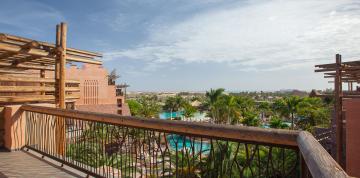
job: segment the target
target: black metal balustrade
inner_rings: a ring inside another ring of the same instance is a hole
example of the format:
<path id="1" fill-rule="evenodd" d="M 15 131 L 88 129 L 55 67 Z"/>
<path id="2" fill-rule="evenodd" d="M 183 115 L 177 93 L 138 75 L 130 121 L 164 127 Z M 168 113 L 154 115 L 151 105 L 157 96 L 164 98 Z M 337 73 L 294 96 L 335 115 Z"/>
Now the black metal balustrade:
<path id="1" fill-rule="evenodd" d="M 294 131 L 231 126 L 150 119 L 144 119 L 105 114 L 92 113 L 34 106 L 22 106 L 26 116 L 26 148 L 34 150 L 95 177 L 306 177 L 309 173 L 307 164 L 323 164 L 316 167 L 308 167 L 314 178 L 318 175 L 348 176 L 332 159 L 325 151 L 317 148 L 312 141 L 316 140 L 307 133 Z M 320 153 L 326 158 L 319 161 L 313 154 Z M 298 145 L 298 143 L 306 142 L 302 145 Z M 339 170 L 328 171 L 335 168 Z M 313 151 L 309 146 L 314 146 Z"/>

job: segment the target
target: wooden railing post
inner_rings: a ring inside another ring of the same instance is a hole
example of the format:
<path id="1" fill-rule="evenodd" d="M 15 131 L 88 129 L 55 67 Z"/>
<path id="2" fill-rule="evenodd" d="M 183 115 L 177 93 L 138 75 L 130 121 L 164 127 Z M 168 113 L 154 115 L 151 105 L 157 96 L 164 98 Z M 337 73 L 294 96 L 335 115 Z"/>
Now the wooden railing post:
<path id="1" fill-rule="evenodd" d="M 57 84 L 57 89 L 58 89 L 56 94 L 58 98 L 57 102 L 59 108 L 65 109 L 65 94 L 66 96 L 65 90 L 66 82 L 65 84 L 66 73 L 65 75 L 66 69 L 66 50 L 67 44 L 66 46 L 67 39 L 66 41 L 67 35 L 67 25 L 66 23 L 62 23 L 59 25 L 57 25 L 57 35 L 56 42 L 58 51 L 57 56 L 56 68 L 55 73 Z M 63 117 L 57 117 L 56 128 L 56 133 L 57 153 L 60 155 L 64 156 L 65 154 L 65 118 Z"/>
<path id="2" fill-rule="evenodd" d="M 343 161 L 342 162 L 343 154 L 343 132 L 342 127 L 343 129 L 342 114 L 342 88 L 341 69 L 342 65 L 341 60 L 341 56 L 340 54 L 336 54 L 336 75 L 334 80 L 335 100 L 335 109 L 336 129 L 336 160 L 338 163 L 342 165 Z"/>

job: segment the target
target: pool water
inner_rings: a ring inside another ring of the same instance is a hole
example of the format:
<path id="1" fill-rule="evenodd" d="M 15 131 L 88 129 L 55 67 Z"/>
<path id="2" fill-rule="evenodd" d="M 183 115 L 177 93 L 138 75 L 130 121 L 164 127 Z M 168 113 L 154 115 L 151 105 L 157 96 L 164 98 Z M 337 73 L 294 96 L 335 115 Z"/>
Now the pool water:
<path id="1" fill-rule="evenodd" d="M 179 111 L 175 112 L 163 112 L 159 114 L 159 118 L 162 119 L 179 118 L 181 118 L 181 120 L 184 120 L 183 111 Z M 202 121 L 206 119 L 207 119 L 206 114 L 207 113 L 197 112 L 193 114 L 195 115 L 189 119 L 192 119 L 190 120 L 197 121 Z"/>
<path id="2" fill-rule="evenodd" d="M 210 144 L 205 142 L 195 141 L 180 135 L 174 134 L 172 134 L 167 136 L 167 140 L 169 144 L 171 149 L 174 151 L 180 151 L 185 148 L 186 149 L 188 149 L 191 153 L 194 148 L 194 150 L 196 154 L 200 152 L 201 150 L 202 154 L 208 154 L 210 150 Z"/>
<path id="3" fill-rule="evenodd" d="M 182 111 L 178 111 L 176 112 L 163 112 L 159 114 L 159 118 L 162 119 L 178 118 L 178 117 L 182 118 L 183 117 L 183 113 Z"/>

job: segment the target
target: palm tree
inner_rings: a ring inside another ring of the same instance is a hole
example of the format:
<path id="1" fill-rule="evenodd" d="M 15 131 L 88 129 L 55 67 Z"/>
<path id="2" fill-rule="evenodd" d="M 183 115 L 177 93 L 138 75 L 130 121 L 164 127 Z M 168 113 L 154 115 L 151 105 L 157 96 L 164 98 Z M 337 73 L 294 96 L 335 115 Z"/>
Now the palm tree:
<path id="1" fill-rule="evenodd" d="M 225 112 L 227 112 L 222 114 L 225 116 L 227 116 L 227 123 L 230 124 L 235 124 L 239 119 L 241 114 L 239 109 L 238 104 L 236 101 L 236 97 L 232 96 L 227 96 L 225 95 L 222 97 L 224 101 L 223 104 L 224 108 L 225 106 Z"/>
<path id="2" fill-rule="evenodd" d="M 277 111 L 283 116 L 290 119 L 291 121 L 291 129 L 294 129 L 294 123 L 295 117 L 298 112 L 299 108 L 299 103 L 303 100 L 297 96 L 291 96 L 283 99 L 276 100 L 273 105 L 275 110 Z"/>
<path id="3" fill-rule="evenodd" d="M 194 107 L 189 103 L 187 101 L 186 105 L 185 103 L 183 107 L 184 111 L 183 116 L 186 118 L 190 118 L 194 117 L 194 115 L 196 112 L 197 111 L 195 107 Z"/>
<path id="4" fill-rule="evenodd" d="M 186 102 L 181 96 L 176 96 L 174 97 L 168 97 L 165 102 L 165 105 L 163 107 L 164 110 L 169 111 L 170 111 L 171 119 L 172 117 L 172 112 L 182 110 Z"/>
<path id="5" fill-rule="evenodd" d="M 245 112 L 244 114 L 243 112 L 243 117 L 241 121 L 241 123 L 247 126 L 252 126 L 256 127 L 260 125 L 260 120 L 258 119 L 257 114 L 256 114 L 253 112 Z"/>
<path id="6" fill-rule="evenodd" d="M 272 128 L 276 128 L 281 129 L 279 128 L 283 129 L 288 127 L 288 125 L 283 122 L 280 118 L 276 116 L 272 116 L 272 118 L 270 120 L 270 127 Z"/>
<path id="7" fill-rule="evenodd" d="M 271 111 L 271 107 L 270 103 L 266 101 L 267 102 L 263 102 L 259 103 L 258 107 L 257 107 L 261 114 L 261 119 L 263 119 L 267 113 L 269 113 Z"/>
<path id="8" fill-rule="evenodd" d="M 158 103 L 157 97 L 155 95 L 153 96 L 143 96 L 141 97 L 137 100 L 141 107 L 139 110 L 139 116 L 147 118 L 151 118 L 158 117 L 158 115 L 160 111 L 160 106 Z"/>
<path id="9" fill-rule="evenodd" d="M 216 103 L 225 90 L 226 89 L 221 88 L 217 89 L 210 89 L 210 91 L 207 91 L 205 97 L 206 95 L 207 100 L 205 104 L 206 104 L 206 106 L 210 112 L 209 114 L 209 116 L 210 114 L 214 122 L 218 116 L 218 110 L 215 105 L 216 105 Z"/>
<path id="10" fill-rule="evenodd" d="M 314 126 L 320 125 L 323 126 L 328 127 L 328 126 L 330 122 L 330 110 L 323 101 L 319 98 L 312 98 L 306 97 L 308 98 L 304 98 L 299 104 L 299 106 L 298 115 L 302 118 L 299 122 L 300 127 L 304 130 L 312 131 Z"/>

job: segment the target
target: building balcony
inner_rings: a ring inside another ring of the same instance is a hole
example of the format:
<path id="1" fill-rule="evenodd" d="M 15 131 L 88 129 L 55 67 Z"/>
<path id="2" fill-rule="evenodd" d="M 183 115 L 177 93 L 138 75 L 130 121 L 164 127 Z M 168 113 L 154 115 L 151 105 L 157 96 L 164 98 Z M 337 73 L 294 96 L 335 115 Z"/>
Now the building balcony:
<path id="1" fill-rule="evenodd" d="M 177 121 L 172 121 L 153 119 L 145 119 L 133 117 L 69 110 L 40 106 L 24 105 L 12 114 L 10 132 L 7 136 L 7 148 L 21 151 L 0 153 L 0 165 L 15 164 L 20 161 L 20 156 L 23 163 L 16 165 L 11 169 L 0 169 L 0 175 L 9 176 L 16 174 L 25 175 L 50 175 L 62 177 L 82 177 L 86 176 L 97 177 L 338 177 L 349 177 L 345 172 L 310 133 L 303 131 L 269 129 Z"/>

